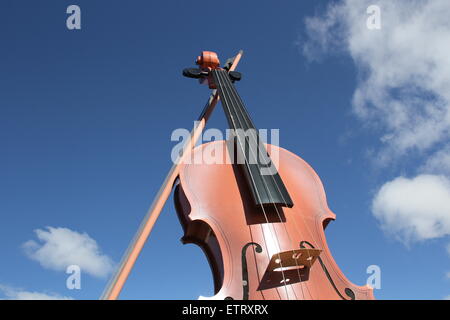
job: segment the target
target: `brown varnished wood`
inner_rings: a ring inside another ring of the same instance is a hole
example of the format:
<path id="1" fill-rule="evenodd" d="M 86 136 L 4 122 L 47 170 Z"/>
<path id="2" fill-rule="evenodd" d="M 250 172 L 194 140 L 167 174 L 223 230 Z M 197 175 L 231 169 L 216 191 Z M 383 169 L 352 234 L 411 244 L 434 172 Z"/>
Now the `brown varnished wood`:
<path id="1" fill-rule="evenodd" d="M 301 241 L 307 241 L 322 251 L 320 257 L 337 289 L 346 299 L 345 291 L 347 287 L 354 292 L 356 300 L 365 299 L 374 299 L 373 290 L 367 286 L 356 286 L 347 279 L 336 264 L 327 245 L 324 230 L 329 221 L 335 219 L 335 215 L 328 207 L 323 186 L 317 174 L 306 162 L 296 155 L 282 148 L 268 145 L 269 155 L 272 150 L 279 152 L 278 171 L 294 202 L 293 208 L 269 207 L 265 208 L 267 221 L 262 213 L 261 209 L 253 206 L 237 166 L 226 164 L 185 164 L 180 168 L 179 183 L 175 196 L 176 208 L 185 233 L 183 243 L 195 243 L 203 249 L 212 268 L 216 292 L 210 299 L 243 298 L 242 269 L 242 248 L 249 242 L 259 243 L 263 249 L 261 253 L 257 253 L 251 244 L 246 252 L 249 282 L 249 299 L 341 299 L 342 297 L 337 293 L 320 264 L 316 262 L 311 268 L 307 280 L 288 285 L 281 284 L 278 287 L 260 290 L 261 281 L 272 256 L 280 252 L 298 249 Z M 207 145 L 215 144 L 224 149 L 226 145 L 224 141 L 218 141 L 195 147 L 193 154 L 202 153 Z"/>

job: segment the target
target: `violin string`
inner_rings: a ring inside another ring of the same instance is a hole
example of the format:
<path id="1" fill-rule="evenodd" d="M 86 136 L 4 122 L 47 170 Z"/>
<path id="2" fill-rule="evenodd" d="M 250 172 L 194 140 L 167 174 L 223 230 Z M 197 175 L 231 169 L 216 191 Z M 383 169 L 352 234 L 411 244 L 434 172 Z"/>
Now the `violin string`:
<path id="1" fill-rule="evenodd" d="M 223 89 L 227 88 L 223 85 L 224 81 L 221 77 L 222 76 L 220 72 L 218 72 L 217 75 L 218 80 Z M 262 226 L 261 227 L 262 233 L 264 241 L 266 244 L 266 248 L 268 248 L 266 237 L 265 233 Z M 231 113 L 231 110 L 228 108 L 231 120 L 233 122 L 233 126 L 237 128 L 236 124 Z M 261 205 L 262 210 L 267 223 L 268 223 L 268 218 L 263 206 Z M 241 148 L 242 152 L 244 152 L 244 148 L 240 140 L 238 139 L 237 139 Z M 231 100 L 230 97 L 226 97 L 224 96 L 224 101 L 230 100 L 231 105 L 233 105 Z M 283 281 L 285 288 L 287 297 L 289 297 L 287 290 L 285 281 Z M 254 179 L 252 175 L 250 169 L 249 171 L 250 177 L 254 183 Z M 272 239 L 273 240 L 274 240 L 274 236 L 270 229 L 269 227 L 269 229 Z M 275 239 L 278 240 L 273 242 L 277 242 L 279 248 L 279 243 L 276 233 L 275 235 Z M 269 261 L 270 259 L 269 252 L 270 251 L 266 250 Z M 222 90 L 224 95 L 228 93 L 226 90 Z M 277 289 L 276 291 L 281 299 L 281 296 Z M 260 201 L 262 201 L 261 200 L 258 193 L 257 195 L 258 197 Z M 284 272 L 282 272 L 283 278 L 284 280 Z M 278 254 L 279 258 L 281 257 Z M 237 120 L 240 122 L 238 118 Z M 247 167 L 247 162 L 246 165 Z"/>
<path id="2" fill-rule="evenodd" d="M 306 227 L 309 234 L 313 237 L 313 234 L 310 229 L 306 221 L 305 217 L 301 214 L 299 214 Z M 282 198 L 285 205 L 287 206 L 286 200 L 285 200 L 283 195 L 280 191 L 278 184 L 277 184 L 273 175 L 270 176 L 273 180 Z M 294 222 L 295 227 L 294 230 L 298 233 L 296 234 L 301 235 L 301 231 L 300 233 L 298 226 L 296 219 L 292 219 Z M 254 127 L 250 119 L 243 114 L 245 119 L 249 126 Z M 246 110 L 242 100 L 239 95 L 237 95 L 236 99 L 239 99 L 242 106 L 247 113 L 248 115 L 248 111 Z M 288 231 L 285 224 L 283 224 L 285 230 L 290 240 L 291 244 L 292 246 L 293 244 Z M 309 287 L 306 282 L 305 284 L 306 288 L 311 298 L 312 298 L 312 295 L 309 289 Z M 282 223 L 282 219 L 279 213 L 275 204 L 274 203 L 276 211 L 280 220 Z M 311 257 L 309 250 L 306 251 L 308 259 L 312 258 Z M 300 273 L 298 269 L 297 269 L 299 278 L 300 278 L 300 283 L 302 286 L 303 281 L 301 281 Z M 261 149 L 258 147 L 259 154 L 263 156 Z M 298 267 L 297 261 L 295 258 L 296 264 L 297 267 Z M 268 191 L 270 195 L 270 192 L 268 188 L 267 188 Z M 254 139 L 257 139 L 256 135 Z M 252 133 L 255 135 L 254 131 Z M 293 249 L 292 251 L 294 253 L 295 253 Z M 302 295 L 303 293 L 303 288 L 302 290 Z"/>
<path id="3" fill-rule="evenodd" d="M 311 230 L 303 214 L 299 213 L 300 218 L 303 222 L 306 227 L 307 231 L 311 237 L 311 238 L 315 238 L 315 233 L 311 232 Z M 278 184 L 277 184 L 273 175 L 271 175 L 271 177 L 275 183 L 276 186 L 278 190 L 279 191 L 284 203 L 286 204 L 286 202 L 283 195 L 280 191 Z M 296 219 L 292 219 L 294 223 L 295 227 L 294 229 L 297 233 L 297 234 L 301 235 Z M 313 298 L 313 296 L 310 291 L 307 283 L 305 283 L 308 292 L 311 298 Z M 283 224 L 285 231 L 289 238 L 291 238 L 290 237 L 285 224 Z M 245 108 L 245 106 L 239 96 L 238 94 L 237 97 L 238 99 L 239 97 L 242 107 Z M 308 259 L 312 257 L 311 256 L 308 249 L 306 252 Z M 278 215 L 281 223 L 282 221 L 275 204 L 275 208 Z M 261 152 L 262 152 L 260 148 L 258 148 L 259 154 L 263 155 L 262 154 Z M 251 126 L 255 127 L 252 124 L 250 119 L 246 120 L 249 121 Z M 300 281 L 301 285 L 304 282 Z M 270 195 L 270 193 L 269 189 L 267 189 L 269 193 Z M 245 115 L 244 113 L 244 118 L 246 118 Z M 298 264 L 296 263 L 296 264 L 298 268 Z M 254 131 L 253 134 L 255 134 Z M 292 240 L 291 243 L 292 245 Z"/>
<path id="4" fill-rule="evenodd" d="M 274 208 L 277 214 L 281 224 L 282 220 L 280 213 L 279 214 L 276 204 L 275 206 L 273 199 L 274 199 L 264 179 L 261 179 L 267 192 L 270 200 L 274 205 Z M 296 292 L 292 288 L 292 284 L 288 283 L 289 279 L 287 279 L 284 275 L 283 280 L 284 286 L 288 285 L 292 290 L 296 299 L 298 299 Z M 247 117 L 239 108 L 238 111 L 244 119 L 244 122 L 248 125 L 252 126 L 252 122 L 247 121 Z M 254 145 L 258 147 L 258 141 L 255 135 L 254 129 L 249 132 L 255 137 L 255 141 Z M 240 103 L 235 96 L 239 97 L 234 90 L 230 90 L 230 91 L 238 103 Z M 284 269 L 280 255 L 278 253 L 278 257 L 280 262 L 281 270 L 284 271 Z M 286 227 L 285 229 L 286 233 L 290 242 L 292 247 L 292 241 L 288 233 Z M 254 152 L 252 147 L 250 147 L 249 150 L 256 159 L 256 156 Z M 282 251 L 278 235 L 277 237 L 279 250 Z M 300 280 L 300 273 L 299 273 L 297 261 L 295 260 L 297 267 L 297 273 Z M 277 234 L 275 226 L 271 226 L 274 230 L 275 234 Z M 269 223 L 268 218 L 266 218 L 266 222 Z M 284 204 L 286 204 L 286 202 L 283 197 Z M 241 100 L 241 106 L 244 106 Z M 301 287 L 303 297 L 303 288 Z M 241 127 L 244 128 L 242 124 L 241 122 Z M 228 82 L 227 84 L 229 87 L 230 85 Z M 293 254 L 296 253 L 292 250 Z M 284 228 L 286 226 L 283 224 Z M 251 141 L 250 144 L 251 146 Z M 258 149 L 260 152 L 259 148 Z"/>
<path id="5" fill-rule="evenodd" d="M 226 91 L 227 88 L 223 85 L 222 84 L 224 81 L 221 77 L 220 71 L 217 75 L 217 76 L 219 83 L 222 87 L 223 94 L 229 94 Z M 266 244 L 266 248 L 268 248 L 266 237 L 262 226 L 260 226 L 261 228 L 262 233 L 264 241 Z M 236 124 L 229 108 L 228 109 L 230 116 L 230 118 L 233 123 L 234 127 L 238 128 L 237 127 Z M 262 210 L 266 220 L 268 223 L 268 219 L 263 206 L 261 205 Z M 224 95 L 224 101 L 230 100 L 231 105 L 235 107 L 231 102 L 232 102 L 230 98 L 231 97 L 225 97 Z M 239 144 L 241 148 L 242 152 L 244 152 L 244 148 L 239 139 L 238 140 Z M 252 175 L 250 170 L 248 171 L 253 182 L 254 182 L 254 179 Z M 270 251 L 266 250 L 269 261 L 270 259 L 269 252 Z M 277 293 L 281 300 L 281 296 L 277 288 Z M 272 237 L 272 241 L 274 236 L 272 232 L 270 232 Z M 286 287 L 286 295 L 289 297 Z M 260 201 L 261 201 L 259 194 L 257 195 Z M 277 239 L 278 240 L 276 235 L 275 234 L 275 239 Z M 251 228 L 249 228 L 250 230 L 250 234 L 251 232 Z M 226 104 L 223 105 L 226 107 Z M 285 284 L 285 281 L 282 282 Z M 238 118 L 237 120 L 240 122 Z M 271 231 L 270 229 L 269 227 L 269 231 Z M 284 275 L 283 273 L 283 277 L 284 279 Z M 247 167 L 247 162 L 246 165 Z M 256 255 L 255 258 L 256 260 Z"/>
<path id="6" fill-rule="evenodd" d="M 310 235 L 312 237 L 314 237 L 314 233 L 312 233 L 306 220 L 304 216 L 300 213 L 299 215 L 303 222 L 306 227 L 307 231 Z M 286 202 L 282 193 L 281 193 L 277 183 L 276 183 L 275 179 L 272 174 L 271 176 L 280 194 L 283 199 L 283 200 L 286 205 Z M 294 222 L 295 227 L 294 230 L 298 233 L 296 234 L 301 235 L 296 219 L 292 219 Z M 245 106 L 239 96 L 238 94 L 237 97 L 240 101 L 242 106 L 247 113 L 248 115 L 248 111 L 245 108 Z M 305 283 L 306 287 L 311 298 L 312 298 L 312 295 L 307 284 L 308 283 Z M 308 259 L 311 258 L 311 254 L 310 256 L 309 250 L 306 251 Z M 248 122 L 250 122 L 250 125 L 254 127 L 250 119 L 247 119 Z M 289 234 L 285 225 L 286 224 L 283 224 L 288 235 L 289 237 Z M 263 152 L 258 148 L 259 151 L 262 156 L 261 152 Z M 279 215 L 280 221 L 281 223 L 281 218 Z M 243 117 L 246 118 L 248 117 Z M 277 212 L 278 214 L 278 209 Z"/>
<path id="7" fill-rule="evenodd" d="M 220 71 L 216 73 L 218 82 L 222 92 L 223 97 L 222 97 L 225 103 L 222 105 L 226 106 L 226 105 L 229 100 L 230 105 L 233 105 L 232 101 L 231 96 L 227 96 L 228 94 L 227 90 L 225 90 L 225 82 L 223 78 L 221 80 L 222 74 Z M 289 301 L 289 294 L 287 288 L 283 267 L 281 263 L 281 257 L 279 251 L 277 254 L 280 261 L 282 277 L 283 277 L 283 282 L 285 289 L 287 298 Z M 281 252 L 281 249 L 278 238 L 274 227 L 274 233 L 270 232 L 271 235 L 274 241 L 277 245 Z M 261 208 L 266 221 L 268 226 L 269 231 L 271 231 L 269 221 L 263 205 L 261 203 Z M 239 138 L 236 138 L 241 148 L 243 155 L 245 155 L 245 150 Z M 234 127 L 237 128 L 236 124 L 231 113 L 230 108 L 229 111 L 230 118 L 233 123 Z M 253 183 L 255 183 L 254 179 L 249 168 L 248 172 Z M 265 234 L 263 229 L 261 225 L 263 237 L 265 240 Z M 258 199 L 262 202 L 258 193 L 256 192 Z M 247 160 L 244 156 L 246 166 L 248 167 Z M 265 248 L 268 248 L 267 243 Z M 269 261 L 271 256 L 268 256 Z M 241 121 L 237 119 L 239 122 Z"/>
<path id="8" fill-rule="evenodd" d="M 281 224 L 283 225 L 286 234 L 291 244 L 291 249 L 293 256 L 295 255 L 294 246 L 291 236 L 290 236 L 286 226 L 283 222 L 280 214 L 276 204 L 274 203 L 274 207 Z M 305 296 L 303 290 L 303 282 L 301 278 L 299 265 L 297 259 L 294 259 L 296 266 L 297 274 L 299 279 L 301 292 L 303 297 Z M 259 147 L 259 141 L 254 130 L 250 130 L 251 135 L 253 136 L 255 145 L 258 149 L 259 155 L 263 156 L 262 150 Z M 249 118 L 245 116 L 245 113 L 241 112 L 241 116 L 242 115 L 246 124 L 250 128 L 255 128 L 253 124 Z M 244 108 L 245 107 L 242 101 L 239 96 L 232 90 L 230 90 L 234 96 L 237 102 Z M 271 176 L 280 194 L 285 205 L 287 206 L 287 203 L 283 195 L 280 191 L 279 187 L 274 178 L 272 174 Z M 266 189 L 272 202 L 273 202 L 273 197 L 264 179 L 263 178 L 263 182 Z M 307 284 L 305 283 L 308 292 L 311 297 L 311 295 Z M 291 287 L 293 291 L 295 296 L 296 296 L 295 290 Z M 252 149 L 250 146 L 250 152 Z M 282 270 L 283 270 L 282 264 L 281 266 Z M 288 284 L 291 286 L 293 284 Z M 309 252 L 308 257 L 309 259 Z M 280 263 L 281 265 L 281 258 Z"/>
<path id="9" fill-rule="evenodd" d="M 285 224 L 283 222 L 281 216 L 275 203 L 273 203 L 274 207 L 280 222 L 283 226 L 286 234 L 292 247 L 293 248 L 293 242 L 287 229 Z M 262 151 L 259 147 L 259 141 L 255 131 L 253 130 L 249 130 L 254 138 L 254 142 L 258 149 L 259 155 L 263 156 Z M 303 283 L 302 283 L 298 264 L 297 259 L 294 259 L 297 268 L 296 269 L 300 284 L 300 288 L 302 292 L 302 296 L 304 297 L 303 287 Z M 244 105 L 238 94 L 234 90 L 230 90 L 238 104 L 239 102 L 246 112 L 246 110 Z M 254 127 L 254 126 L 250 119 L 241 111 L 240 111 L 248 127 Z M 263 178 L 263 183 L 266 189 L 270 199 L 272 203 L 273 201 L 273 197 L 264 179 Z M 286 200 L 284 198 L 272 174 L 272 178 L 280 194 L 285 205 L 287 206 Z M 252 148 L 250 148 L 250 153 L 251 151 L 254 157 L 256 155 L 252 152 Z M 305 284 L 308 291 L 311 297 L 308 286 Z M 292 249 L 293 256 L 295 254 L 294 249 Z M 294 294 L 297 298 L 295 291 L 293 290 Z M 284 266 L 281 265 L 282 271 Z M 288 284 L 291 286 L 294 284 Z M 300 233 L 296 230 L 299 235 Z M 229 86 L 231 84 L 226 84 Z M 309 251 L 308 256 L 309 258 Z M 281 252 L 281 246 L 280 249 Z"/>

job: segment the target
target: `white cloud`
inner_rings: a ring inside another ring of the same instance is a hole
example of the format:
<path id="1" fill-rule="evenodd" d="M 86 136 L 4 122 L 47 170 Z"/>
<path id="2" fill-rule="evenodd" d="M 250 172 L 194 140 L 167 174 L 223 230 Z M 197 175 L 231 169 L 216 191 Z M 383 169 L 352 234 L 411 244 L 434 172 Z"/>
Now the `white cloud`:
<path id="1" fill-rule="evenodd" d="M 303 53 L 312 60 L 328 52 L 339 50 L 350 54 L 359 72 L 358 83 L 353 96 L 353 107 L 355 114 L 367 124 L 380 130 L 380 142 L 383 146 L 379 153 L 379 164 L 385 164 L 410 152 L 424 152 L 450 138 L 450 59 L 448 58 L 450 50 L 450 0 L 377 0 L 344 0 L 328 6 L 325 13 L 305 20 L 307 33 L 306 41 L 302 42 Z M 381 30 L 369 30 L 366 26 L 367 15 L 366 8 L 374 3 L 381 8 Z"/>
<path id="2" fill-rule="evenodd" d="M 32 292 L 8 286 L 2 285 L 0 283 L 0 290 L 8 300 L 71 300 L 74 298 L 58 295 L 60 294 L 50 293 Z"/>
<path id="3" fill-rule="evenodd" d="M 397 238 L 405 243 L 443 237 L 450 234 L 450 180 L 444 176 L 428 175 L 420 175 L 412 179 L 400 177 L 384 184 L 377 193 L 373 201 L 373 212 L 375 216 L 380 222 L 383 229 L 392 234 Z"/>
<path id="4" fill-rule="evenodd" d="M 325 11 L 305 20 L 306 36 L 299 44 L 304 54 L 310 61 L 317 60 L 327 54 L 340 52 L 351 56 L 357 71 L 357 83 L 352 99 L 352 107 L 356 117 L 378 134 L 379 142 L 373 155 L 377 165 L 385 166 L 411 155 L 420 162 L 415 171 L 416 177 L 411 179 L 400 177 L 386 183 L 380 188 L 372 203 L 373 213 L 380 222 L 383 229 L 393 234 L 404 243 L 448 236 L 450 232 L 450 61 L 450 0 L 343 0 L 329 4 Z M 381 30 L 369 30 L 366 25 L 368 15 L 366 11 L 369 5 L 378 5 L 381 10 Z"/>
<path id="5" fill-rule="evenodd" d="M 69 265 L 78 265 L 82 271 L 96 277 L 105 277 L 113 270 L 113 262 L 108 256 L 102 253 L 96 241 L 87 234 L 74 231 L 67 228 L 61 228 L 47 227 L 46 230 L 38 229 L 35 232 L 39 242 L 32 240 L 27 241 L 23 246 L 27 255 L 32 259 L 39 262 L 45 268 L 64 272 Z"/>

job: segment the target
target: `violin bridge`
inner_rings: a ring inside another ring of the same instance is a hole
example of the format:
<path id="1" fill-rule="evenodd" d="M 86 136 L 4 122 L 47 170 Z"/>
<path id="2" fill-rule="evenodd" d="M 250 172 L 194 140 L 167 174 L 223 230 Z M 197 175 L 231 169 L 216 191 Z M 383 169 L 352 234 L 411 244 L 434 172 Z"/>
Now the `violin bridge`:
<path id="1" fill-rule="evenodd" d="M 263 290 L 296 283 L 303 281 L 307 281 L 309 278 L 309 273 L 310 269 L 319 256 L 322 250 L 318 249 L 302 248 L 293 250 L 281 252 L 273 255 L 259 285 L 258 290 Z"/>

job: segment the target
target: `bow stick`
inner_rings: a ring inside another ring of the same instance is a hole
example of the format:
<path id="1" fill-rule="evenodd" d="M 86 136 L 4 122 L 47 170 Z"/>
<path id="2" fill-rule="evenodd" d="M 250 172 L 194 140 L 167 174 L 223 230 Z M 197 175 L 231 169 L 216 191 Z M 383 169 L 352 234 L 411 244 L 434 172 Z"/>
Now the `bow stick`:
<path id="1" fill-rule="evenodd" d="M 120 293 L 140 253 L 154 226 L 166 202 L 172 191 L 175 182 L 179 174 L 180 165 L 194 147 L 219 99 L 218 91 L 214 89 L 211 94 L 190 135 L 190 140 L 185 143 L 181 154 L 170 170 L 152 203 L 138 230 L 122 258 L 120 263 L 115 273 L 106 287 L 100 299 L 105 300 L 116 300 Z M 229 71 L 235 70 L 243 54 L 242 49 L 235 57 L 228 59 L 225 65 Z"/>

